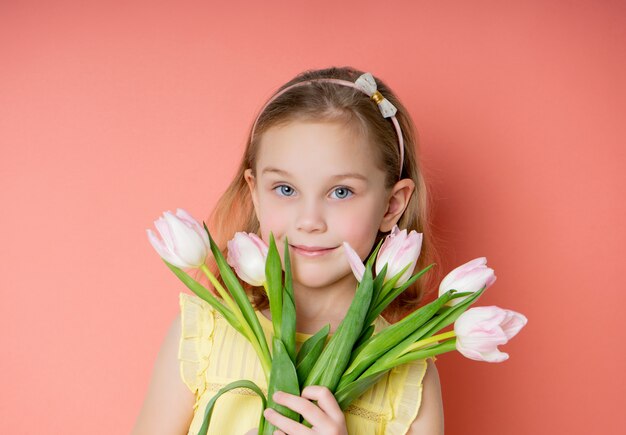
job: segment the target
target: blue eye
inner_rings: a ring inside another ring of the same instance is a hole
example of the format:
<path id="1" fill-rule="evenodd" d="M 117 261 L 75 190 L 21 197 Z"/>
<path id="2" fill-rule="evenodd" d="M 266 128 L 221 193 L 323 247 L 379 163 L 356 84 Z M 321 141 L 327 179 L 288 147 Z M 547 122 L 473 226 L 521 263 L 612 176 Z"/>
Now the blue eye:
<path id="1" fill-rule="evenodd" d="M 280 186 L 276 186 L 273 190 L 279 189 L 277 190 L 285 195 L 280 195 L 282 196 L 292 196 L 294 190 L 289 186 L 287 185 L 278 185 Z"/>
<path id="2" fill-rule="evenodd" d="M 351 194 L 353 194 L 353 192 L 349 189 L 345 187 L 339 187 L 335 189 L 334 192 L 337 192 L 342 191 L 343 193 L 343 195 L 341 194 L 339 195 L 339 199 L 343 199 L 347 197 L 348 197 L 348 193 Z M 344 194 L 346 196 L 343 196 Z"/>

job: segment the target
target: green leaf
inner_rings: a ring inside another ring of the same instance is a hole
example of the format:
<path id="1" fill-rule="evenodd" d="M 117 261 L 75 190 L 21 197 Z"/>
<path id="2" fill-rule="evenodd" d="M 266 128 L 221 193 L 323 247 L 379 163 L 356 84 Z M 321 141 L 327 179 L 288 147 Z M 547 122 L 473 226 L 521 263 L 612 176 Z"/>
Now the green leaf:
<path id="1" fill-rule="evenodd" d="M 451 299 L 455 299 L 463 297 L 474 294 L 474 292 L 460 292 L 458 293 L 454 293 Z M 444 314 L 448 312 L 452 309 L 452 307 L 447 305 L 442 307 L 438 310 L 437 314 L 440 315 Z"/>
<path id="2" fill-rule="evenodd" d="M 343 387 L 339 387 L 335 395 L 337 401 L 342 410 L 345 410 L 355 399 L 359 397 L 377 382 L 383 376 L 394 368 L 412 361 L 423 359 L 451 351 L 456 350 L 456 339 L 451 339 L 437 345 L 428 348 L 414 351 L 401 356 L 401 357 L 383 364 L 377 365 L 376 370 L 368 370 L 368 373 L 349 383 Z"/>
<path id="3" fill-rule="evenodd" d="M 318 359 L 325 345 L 330 329 L 330 324 L 327 324 L 314 335 L 308 338 L 302 345 L 297 355 L 296 364 L 296 368 L 300 385 L 303 385 L 312 368 Z"/>
<path id="4" fill-rule="evenodd" d="M 351 352 L 355 343 L 361 335 L 364 325 L 365 318 L 367 314 L 372 297 L 373 289 L 373 282 L 371 265 L 368 261 L 362 280 L 357 289 L 351 304 L 344 318 L 333 335 L 306 379 L 304 385 L 318 385 L 325 386 L 333 393 L 350 359 Z"/>
<path id="5" fill-rule="evenodd" d="M 338 387 L 340 389 L 344 387 L 355 380 L 366 370 L 380 358 L 412 334 L 433 317 L 439 308 L 449 301 L 451 296 L 454 291 L 450 290 L 434 301 L 416 310 L 400 321 L 384 329 L 353 351 L 353 361 L 344 373 Z"/>
<path id="6" fill-rule="evenodd" d="M 456 350 L 456 338 L 452 338 L 435 345 L 423 349 L 419 349 L 402 355 L 393 359 L 387 359 L 378 361 L 363 374 L 362 377 L 367 377 L 382 373 L 385 373 L 394 368 L 406 363 L 417 360 L 423 359 L 451 351 Z"/>
<path id="7" fill-rule="evenodd" d="M 406 348 L 416 341 L 430 337 L 455 321 L 471 304 L 475 302 L 486 289 L 485 285 L 482 289 L 470 295 L 467 299 L 451 308 L 443 314 L 435 316 L 421 327 L 411 334 L 405 339 L 382 356 L 362 374 L 365 376 L 372 374 L 380 367 L 387 367 L 404 354 Z M 440 297 L 442 298 L 451 292 L 456 292 L 456 290 L 450 290 Z"/>
<path id="8" fill-rule="evenodd" d="M 397 366 L 413 361 L 427 358 L 434 355 L 439 355 L 447 352 L 456 350 L 456 337 L 455 337 L 442 342 L 437 345 L 423 349 L 419 349 L 405 354 L 395 360 L 393 365 L 388 367 L 389 370 Z"/>
<path id="9" fill-rule="evenodd" d="M 284 256 L 285 270 L 282 315 L 282 334 L 281 338 L 292 361 L 296 362 L 296 312 L 295 299 L 293 289 L 290 257 L 288 239 L 285 237 L 284 250 Z"/>
<path id="10" fill-rule="evenodd" d="M 385 239 L 386 238 L 382 238 L 379 242 L 377 246 L 368 258 L 365 265 L 367 269 L 368 264 L 370 268 L 370 269 L 374 270 L 374 264 L 378 253 Z"/>
<path id="11" fill-rule="evenodd" d="M 273 394 L 277 391 L 283 391 L 298 396 L 301 394 L 296 371 L 294 365 L 287 352 L 282 341 L 273 336 L 273 355 L 272 366 L 268 388 L 268 407 L 273 409 L 286 417 L 298 422 L 300 421 L 300 415 L 296 412 L 287 407 L 275 403 L 273 399 Z M 272 435 L 278 428 L 267 422 L 263 428 L 263 434 Z"/>
<path id="12" fill-rule="evenodd" d="M 379 290 L 379 292 L 382 288 L 384 283 L 384 278 L 386 277 L 386 273 L 388 268 L 388 264 L 385 264 L 380 272 L 376 276 L 374 280 L 374 288 Z"/>
<path id="13" fill-rule="evenodd" d="M 230 309 L 226 307 L 207 289 L 191 277 L 185 272 L 176 266 L 171 264 L 163 259 L 164 262 L 171 271 L 194 293 L 199 297 L 209 303 L 213 307 L 240 333 L 245 336 L 242 326 Z"/>
<path id="14" fill-rule="evenodd" d="M 374 299 L 373 306 L 377 306 L 380 301 L 384 299 L 395 286 L 398 281 L 408 269 L 412 265 L 409 263 L 401 270 L 392 277 L 386 282 L 384 284 L 378 296 L 375 301 Z M 387 266 L 387 264 L 384 265 Z"/>
<path id="15" fill-rule="evenodd" d="M 205 412 L 203 423 L 198 433 L 200 435 L 205 435 L 207 434 L 210 422 L 216 401 L 220 396 L 229 391 L 236 388 L 248 388 L 255 392 L 262 399 L 262 410 L 266 409 L 266 399 L 261 389 L 254 383 L 248 380 L 239 380 L 228 384 L 220 389 L 211 399 L 208 403 Z M 261 419 L 258 426 L 262 428 L 264 419 L 263 414 L 261 414 Z"/>
<path id="16" fill-rule="evenodd" d="M 354 349 L 358 349 L 362 344 L 371 338 L 375 329 L 375 325 L 371 324 L 365 329 L 354 346 Z M 353 350 L 353 354 L 354 356 L 354 352 Z"/>
<path id="17" fill-rule="evenodd" d="M 284 289 L 283 294 L 282 331 L 281 339 L 291 360 L 295 363 L 296 357 L 296 339 L 295 341 L 296 318 L 291 314 L 295 312 L 295 304 L 291 295 Z"/>
<path id="18" fill-rule="evenodd" d="M 341 409 L 345 410 L 353 401 L 364 393 L 384 376 L 386 372 L 382 372 L 364 378 L 360 378 L 343 388 L 338 389 L 334 395 Z"/>
<path id="19" fill-rule="evenodd" d="M 266 277 L 271 316 L 274 329 L 274 336 L 281 339 L 282 333 L 282 318 L 283 306 L 282 298 L 283 294 L 282 275 L 282 267 L 280 257 L 275 242 L 274 236 L 270 232 L 270 240 L 266 265 Z"/>
<path id="20" fill-rule="evenodd" d="M 375 307 L 378 300 L 382 298 L 381 294 L 383 290 L 384 284 L 384 280 L 386 276 L 388 266 L 389 265 L 385 264 L 382 270 L 378 273 L 374 279 L 373 286 L 373 294 L 372 298 L 366 319 L 366 324 L 372 324 L 375 317 L 368 323 L 367 320 L 371 318 L 370 313 Z"/>
<path id="21" fill-rule="evenodd" d="M 247 295 L 235 273 L 228 264 L 221 251 L 211 236 L 205 223 L 203 222 L 204 227 L 209 237 L 211 250 L 218 266 L 221 276 L 227 288 L 233 297 L 239 308 L 246 322 L 247 322 L 260 346 L 262 352 L 270 362 L 271 358 L 265 335 L 258 318 Z"/>
<path id="22" fill-rule="evenodd" d="M 438 331 L 455 322 L 458 317 L 471 305 L 483 294 L 487 287 L 483 285 L 482 289 L 475 292 L 469 296 L 465 300 L 460 302 L 452 307 L 442 315 L 441 315 L 438 323 L 433 326 L 433 330 L 431 334 Z M 467 293 L 472 293 L 470 292 L 464 292 Z"/>
<path id="23" fill-rule="evenodd" d="M 437 263 L 432 263 L 413 276 L 405 283 L 398 288 L 396 288 L 386 294 L 377 304 L 371 311 L 368 315 L 366 322 L 371 322 L 378 317 L 379 314 L 400 294 L 407 288 L 411 285 L 425 273 L 433 267 Z"/>
<path id="24" fill-rule="evenodd" d="M 403 355 L 399 358 L 389 361 L 384 364 L 378 364 L 362 376 L 343 387 L 338 388 L 335 397 L 342 410 L 345 410 L 355 399 L 359 397 L 379 380 L 384 375 L 394 368 L 412 361 L 423 359 L 451 351 L 456 350 L 456 339 L 451 339 L 437 345 L 428 348 L 414 351 Z"/>

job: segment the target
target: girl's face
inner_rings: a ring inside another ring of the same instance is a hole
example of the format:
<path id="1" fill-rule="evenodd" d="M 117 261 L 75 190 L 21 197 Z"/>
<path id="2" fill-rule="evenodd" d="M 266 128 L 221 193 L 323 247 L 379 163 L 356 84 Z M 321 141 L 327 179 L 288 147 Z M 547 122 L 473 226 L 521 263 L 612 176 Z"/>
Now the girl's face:
<path id="1" fill-rule="evenodd" d="M 389 205 L 390 193 L 384 186 L 385 173 L 374 165 L 374 155 L 371 145 L 343 124 L 335 122 L 295 122 L 271 128 L 263 134 L 257 158 L 256 178 L 249 168 L 244 175 L 251 191 L 262 239 L 269 243 L 269 233 L 273 233 L 282 259 L 284 248 L 284 239 L 288 238 L 294 281 L 311 288 L 328 286 L 352 273 L 341 243 L 347 241 L 363 260 L 371 250 L 378 231 L 389 232 L 395 222 L 384 220 Z"/>

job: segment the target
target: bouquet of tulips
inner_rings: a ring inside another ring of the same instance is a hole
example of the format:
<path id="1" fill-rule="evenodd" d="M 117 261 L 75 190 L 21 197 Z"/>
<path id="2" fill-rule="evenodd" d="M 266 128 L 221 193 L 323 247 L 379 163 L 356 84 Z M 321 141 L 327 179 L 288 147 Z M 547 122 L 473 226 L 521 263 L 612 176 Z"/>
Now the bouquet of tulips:
<path id="1" fill-rule="evenodd" d="M 341 408 L 345 409 L 392 368 L 408 362 L 456 350 L 470 359 L 489 362 L 500 362 L 509 358 L 496 347 L 509 341 L 527 322 L 526 317 L 519 313 L 494 306 L 469 308 L 495 280 L 494 271 L 486 266 L 486 257 L 477 258 L 453 270 L 441 282 L 437 299 L 413 312 L 398 322 L 374 334 L 374 321 L 395 298 L 431 268 L 434 263 L 413 275 L 421 247 L 422 235 L 414 231 L 399 230 L 397 226 L 378 245 L 364 265 L 350 245 L 344 242 L 346 255 L 359 284 L 347 314 L 329 340 L 329 324 L 305 341 L 297 352 L 295 338 L 296 315 L 288 243 L 285 239 L 283 267 L 272 233 L 268 245 L 254 234 L 238 233 L 228 243 L 228 261 L 210 236 L 206 223 L 202 225 L 184 210 L 178 209 L 176 213 L 167 212 L 154 223 L 163 240 L 147 229 L 150 242 L 166 264 L 188 288 L 218 311 L 233 327 L 247 338 L 259 357 L 268 386 L 266 398 L 261 389 L 249 380 L 240 380 L 224 386 L 208 403 L 200 435 L 206 435 L 216 400 L 224 393 L 235 388 L 249 388 L 261 397 L 263 408 L 269 407 L 296 421 L 302 421 L 302 417 L 292 410 L 274 402 L 272 398 L 276 390 L 298 395 L 308 385 L 326 386 L 334 395 Z M 273 327 L 271 352 L 255 312 L 237 276 L 251 285 L 263 286 L 268 296 Z M 220 296 L 221 300 L 182 269 L 202 269 Z M 214 255 L 225 289 L 205 264 L 209 251 Z M 271 434 L 277 429 L 260 415 L 259 434 Z M 436 333 L 454 323 L 453 331 Z"/>

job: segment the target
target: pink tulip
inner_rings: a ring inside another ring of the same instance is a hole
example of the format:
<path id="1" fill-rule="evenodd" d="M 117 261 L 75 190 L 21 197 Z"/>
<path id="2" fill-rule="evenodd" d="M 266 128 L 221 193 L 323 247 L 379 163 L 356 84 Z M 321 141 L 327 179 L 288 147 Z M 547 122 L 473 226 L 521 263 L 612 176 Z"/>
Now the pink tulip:
<path id="1" fill-rule="evenodd" d="M 509 358 L 508 353 L 500 352 L 497 346 L 505 344 L 521 330 L 527 323 L 527 318 L 522 314 L 495 306 L 471 308 L 461 314 L 454 324 L 454 331 L 456 335 L 456 347 L 459 352 L 469 359 L 488 362 L 502 362 Z"/>
<path id="2" fill-rule="evenodd" d="M 388 265 L 384 282 L 388 281 L 401 271 L 405 267 L 409 265 L 408 269 L 404 272 L 396 284 L 396 288 L 401 286 L 409 280 L 415 267 L 420 254 L 423 237 L 423 233 L 418 233 L 414 230 L 407 234 L 407 229 L 400 230 L 396 224 L 383 243 L 378 253 L 375 268 L 377 276 L 381 271 L 386 263 Z"/>
<path id="3" fill-rule="evenodd" d="M 152 230 L 148 229 L 147 232 L 150 243 L 161 257 L 168 262 L 180 268 L 198 268 L 204 264 L 210 250 L 210 244 L 208 235 L 204 229 L 189 213 L 182 209 L 178 208 L 175 215 L 169 211 L 164 212 L 163 216 L 156 220 L 154 223 L 163 240 L 159 239 Z"/>
<path id="4" fill-rule="evenodd" d="M 253 233 L 237 232 L 232 240 L 227 243 L 228 251 L 227 261 L 235 270 L 240 279 L 254 286 L 261 286 L 266 282 L 265 269 L 265 265 L 269 247 L 263 240 Z"/>
<path id="5" fill-rule="evenodd" d="M 347 242 L 343 242 L 345 253 L 351 268 L 358 282 L 362 280 L 363 275 L 365 271 L 365 266 L 356 252 Z"/>
<path id="6" fill-rule="evenodd" d="M 452 288 L 460 292 L 475 292 L 479 290 L 484 286 L 490 287 L 496 280 L 494 270 L 486 266 L 487 261 L 486 257 L 479 257 L 460 266 L 451 271 L 441 282 L 439 288 L 439 297 Z M 470 296 L 468 296 L 450 300 L 446 305 L 453 306 L 459 303 Z"/>
<path id="7" fill-rule="evenodd" d="M 390 233 L 385 239 L 377 255 L 375 270 L 377 274 L 381 272 L 385 264 L 388 264 L 384 282 L 388 281 L 410 263 L 408 268 L 396 283 L 396 287 L 400 287 L 411 277 L 421 250 L 422 238 L 422 234 L 413 230 L 407 235 L 407 229 L 401 231 L 395 225 Z M 344 242 L 343 244 L 348 261 L 355 276 L 360 283 L 365 269 L 364 264 L 358 255 L 348 243 Z"/>

